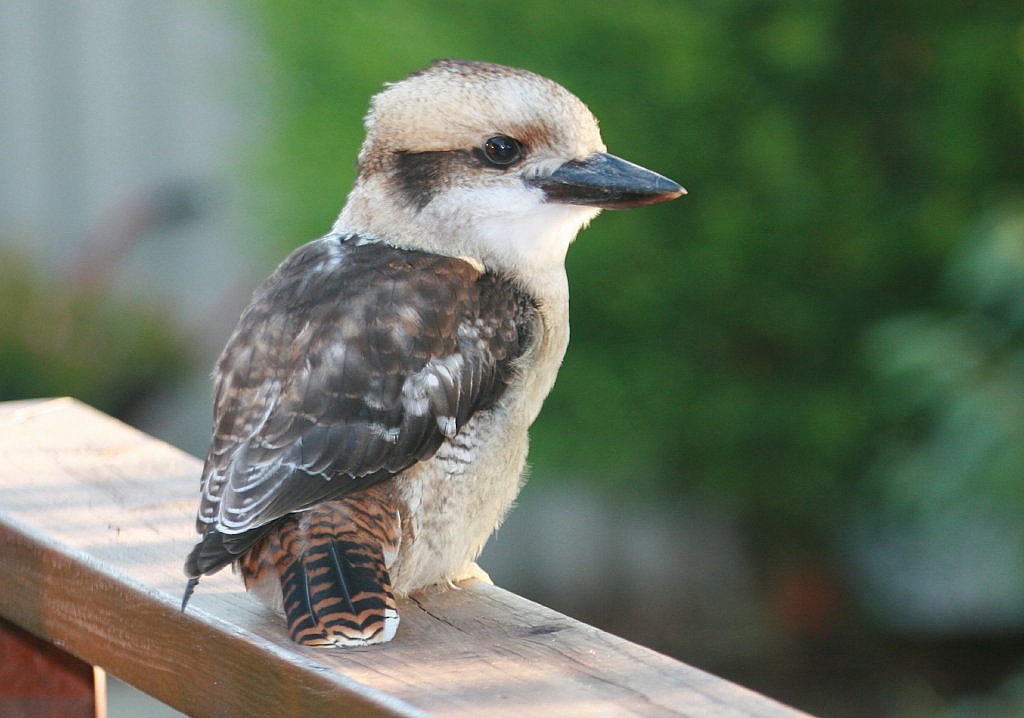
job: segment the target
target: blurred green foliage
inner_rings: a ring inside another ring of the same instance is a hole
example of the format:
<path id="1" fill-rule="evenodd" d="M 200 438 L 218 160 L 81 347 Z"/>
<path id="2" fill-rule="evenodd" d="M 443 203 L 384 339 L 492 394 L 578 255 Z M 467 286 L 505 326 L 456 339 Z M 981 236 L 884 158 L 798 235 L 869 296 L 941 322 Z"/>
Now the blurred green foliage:
<path id="1" fill-rule="evenodd" d="M 3 401 L 61 396 L 71 396 L 124 419 L 168 380 L 181 376 L 191 364 L 183 335 L 171 317 L 140 299 L 114 296 L 104 288 L 85 287 L 57 271 L 45 271 L 25 255 L 13 249 L 0 250 L 0 306 L 8 309 L 0 313 L 0 397 Z"/>
<path id="2" fill-rule="evenodd" d="M 628 213 L 608 213 L 582 234 L 569 256 L 574 338 L 558 383 L 535 428 L 532 459 L 541 474 L 561 470 L 600 476 L 637 490 L 704 490 L 776 521 L 812 528 L 832 522 L 848 491 L 873 461 L 894 420 L 882 399 L 905 388 L 878 379 L 863 354 L 865 332 L 887 318 L 943 304 L 942 268 L 972 224 L 997 202 L 1024 195 L 1024 7 L 1017 1 L 866 3 L 853 0 L 595 3 L 571 0 L 555 3 L 402 2 L 289 4 L 252 0 L 245 4 L 268 55 L 274 122 L 270 146 L 257 149 L 253 170 L 265 180 L 254 217 L 279 244 L 264 249 L 268 263 L 328 228 L 351 184 L 367 101 L 384 80 L 395 80 L 439 57 L 464 57 L 521 66 L 554 78 L 580 96 L 598 116 L 610 151 L 668 175 L 689 188 L 690 196 L 670 204 Z M 888 324 L 870 336 L 913 334 L 917 345 L 943 352 L 943 341 L 965 342 L 977 353 L 993 349 L 973 335 L 930 337 L 926 325 Z"/>
<path id="3" fill-rule="evenodd" d="M 1001 209 L 980 223 L 951 258 L 944 285 L 948 308 L 900 316 L 883 322 L 866 335 L 867 358 L 883 390 L 881 406 L 888 429 L 880 441 L 879 485 L 884 492 L 876 502 L 903 520 L 921 512 L 921 505 L 956 506 L 961 510 L 980 497 L 993 508 L 1013 512 L 1013 524 L 1024 528 L 1024 355 L 1024 204 Z"/>
<path id="4" fill-rule="evenodd" d="M 850 502 L 846 525 L 851 553 L 866 602 L 889 623 L 906 628 L 947 634 L 959 631 L 997 631 L 1024 626 L 1024 438 L 1024 201 L 995 208 L 980 219 L 949 258 L 936 305 L 926 310 L 901 314 L 878 323 L 865 334 L 864 355 L 873 380 L 879 413 L 873 458 Z"/>

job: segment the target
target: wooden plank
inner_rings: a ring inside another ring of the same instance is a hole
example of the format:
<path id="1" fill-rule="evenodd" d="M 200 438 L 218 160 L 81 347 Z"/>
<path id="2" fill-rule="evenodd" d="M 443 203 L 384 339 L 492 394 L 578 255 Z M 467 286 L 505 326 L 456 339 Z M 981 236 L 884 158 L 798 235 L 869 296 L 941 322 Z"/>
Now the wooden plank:
<path id="1" fill-rule="evenodd" d="M 0 619 L 0 716 L 7 718 L 49 718 L 54 715 L 66 718 L 94 718 L 97 714 L 97 694 L 93 667 L 7 621 Z"/>
<path id="2" fill-rule="evenodd" d="M 194 539 L 192 529 L 200 462 L 71 399 L 41 401 L 0 404 L 0 558 L 6 577 L 0 584 L 0 614 L 90 663 L 96 664 L 185 713 L 200 716 L 292 715 L 595 716 L 607 715 L 792 716 L 801 714 L 752 692 L 605 633 L 495 587 L 473 582 L 461 590 L 431 593 L 400 604 L 402 622 L 396 641 L 381 647 L 342 650 L 301 648 L 288 641 L 280 618 L 246 595 L 229 570 L 203 580 L 185 616 L 177 610 L 184 581 L 180 566 Z"/>

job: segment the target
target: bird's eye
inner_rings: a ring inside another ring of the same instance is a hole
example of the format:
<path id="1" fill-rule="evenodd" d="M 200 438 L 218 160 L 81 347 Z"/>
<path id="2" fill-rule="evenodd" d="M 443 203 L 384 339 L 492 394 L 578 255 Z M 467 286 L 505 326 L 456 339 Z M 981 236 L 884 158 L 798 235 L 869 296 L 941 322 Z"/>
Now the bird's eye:
<path id="1" fill-rule="evenodd" d="M 490 164 L 501 167 L 507 167 L 519 160 L 522 154 L 522 146 L 516 139 L 502 135 L 498 135 L 487 139 L 483 146 L 483 153 L 486 159 Z"/>

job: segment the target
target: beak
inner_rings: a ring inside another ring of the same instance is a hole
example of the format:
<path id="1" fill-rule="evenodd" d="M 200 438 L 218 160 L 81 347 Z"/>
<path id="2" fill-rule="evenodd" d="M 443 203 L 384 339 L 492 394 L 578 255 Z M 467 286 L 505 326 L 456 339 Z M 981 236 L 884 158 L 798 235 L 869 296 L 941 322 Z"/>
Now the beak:
<path id="1" fill-rule="evenodd" d="M 550 202 L 584 205 L 608 209 L 624 209 L 654 204 L 674 199 L 686 193 L 685 189 L 675 182 L 661 175 L 610 154 L 596 153 L 582 160 L 572 160 L 562 165 L 549 176 L 527 179 L 527 183 L 542 189 Z"/>

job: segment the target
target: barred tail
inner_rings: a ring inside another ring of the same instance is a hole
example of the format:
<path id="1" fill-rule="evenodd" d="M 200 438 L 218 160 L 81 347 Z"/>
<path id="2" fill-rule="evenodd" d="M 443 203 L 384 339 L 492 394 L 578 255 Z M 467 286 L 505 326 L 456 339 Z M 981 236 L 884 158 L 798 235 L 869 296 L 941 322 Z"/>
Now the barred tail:
<path id="1" fill-rule="evenodd" d="M 243 559 L 240 565 L 248 587 L 267 578 L 262 573 L 272 569 L 279 581 L 284 610 L 292 640 L 304 645 L 360 646 L 389 641 L 394 636 L 399 620 L 386 563 L 395 552 L 399 534 L 398 514 L 387 505 L 381 506 L 376 493 L 371 490 L 349 499 L 325 503 L 285 520 Z"/>

